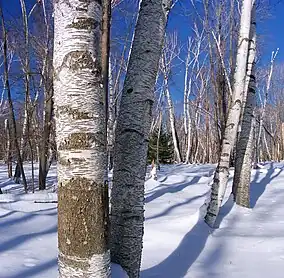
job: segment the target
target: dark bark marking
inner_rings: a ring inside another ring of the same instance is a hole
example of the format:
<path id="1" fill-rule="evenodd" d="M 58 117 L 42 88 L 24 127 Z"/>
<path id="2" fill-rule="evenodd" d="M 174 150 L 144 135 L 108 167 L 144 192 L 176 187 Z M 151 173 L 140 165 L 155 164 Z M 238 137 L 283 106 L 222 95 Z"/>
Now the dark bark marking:
<path id="1" fill-rule="evenodd" d="M 93 54 L 91 52 L 87 51 L 72 51 L 65 55 L 63 59 L 62 67 L 66 66 L 72 70 L 77 71 L 81 69 L 90 69 L 94 73 L 96 77 L 100 77 L 101 73 L 101 68 L 100 64 L 97 60 L 93 58 Z"/>
<path id="2" fill-rule="evenodd" d="M 58 117 L 60 113 L 68 114 L 68 116 L 72 117 L 72 119 L 76 120 L 93 119 L 94 117 L 92 113 L 85 112 L 78 110 L 80 109 L 75 109 L 69 106 L 60 106 L 59 108 L 58 106 L 56 113 L 57 117 Z"/>
<path id="3" fill-rule="evenodd" d="M 88 30 L 90 31 L 97 28 L 98 27 L 100 23 L 94 19 L 92 18 L 84 18 L 78 17 L 76 22 L 72 22 L 72 23 L 67 25 L 66 28 L 73 28 L 81 30 Z"/>
<path id="4" fill-rule="evenodd" d="M 58 150 L 87 149 L 89 149 L 93 147 L 94 142 L 100 146 L 104 146 L 104 135 L 99 133 L 72 133 L 59 145 Z"/>
<path id="5" fill-rule="evenodd" d="M 58 234 L 59 238 L 59 249 L 64 255 L 75 256 L 82 258 L 89 258 L 94 254 L 104 253 L 107 248 L 107 240 L 103 241 L 106 222 L 106 216 L 104 212 L 105 204 L 104 188 L 103 184 L 97 184 L 92 180 L 82 177 L 76 177 L 66 181 L 62 182 L 59 188 L 58 200 L 59 220 Z M 72 261 L 72 265 L 79 264 L 77 267 L 89 267 L 84 264 Z M 66 262 L 66 258 L 62 257 L 60 259 Z M 68 199 L 68 203 L 64 201 Z"/>

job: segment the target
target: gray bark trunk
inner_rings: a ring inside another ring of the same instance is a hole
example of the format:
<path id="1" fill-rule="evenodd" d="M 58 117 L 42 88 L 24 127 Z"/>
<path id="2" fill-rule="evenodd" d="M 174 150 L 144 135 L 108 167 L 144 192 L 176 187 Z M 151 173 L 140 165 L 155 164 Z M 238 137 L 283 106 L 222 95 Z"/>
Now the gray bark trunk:
<path id="1" fill-rule="evenodd" d="M 247 92 L 247 96 L 243 113 L 240 135 L 236 147 L 235 170 L 233 184 L 233 192 L 236 203 L 241 206 L 246 207 L 250 207 L 250 182 L 252 163 L 253 159 L 254 139 L 254 131 L 255 125 L 254 110 L 256 102 L 255 95 L 256 80 L 255 79 L 255 65 L 256 43 L 256 32 L 255 3 L 252 10 L 251 31 L 249 49 L 248 65 L 247 68 L 246 82 L 248 85 Z"/>
<path id="2" fill-rule="evenodd" d="M 154 89 L 158 67 L 163 45 L 165 29 L 168 15 L 171 5 L 172 0 L 142 0 L 135 32 L 133 44 L 121 99 L 119 116 L 118 116 L 115 139 L 115 147 L 113 181 L 113 185 L 111 199 L 111 244 L 112 260 L 122 266 L 127 272 L 130 278 L 134 278 L 139 277 L 141 260 L 144 214 L 144 186 L 146 170 L 146 163 L 149 134 L 152 116 L 152 109 L 154 98 Z"/>
<path id="3" fill-rule="evenodd" d="M 58 232 L 59 258 L 59 278 L 101 278 L 110 277 L 110 256 L 108 248 L 107 228 L 108 216 L 106 212 L 108 207 L 106 195 L 105 178 L 107 163 L 105 132 L 106 132 L 104 95 L 100 53 L 102 10 L 101 1 L 56 0 L 54 4 L 55 39 L 54 44 L 54 97 L 56 128 L 56 137 L 58 152 Z"/>

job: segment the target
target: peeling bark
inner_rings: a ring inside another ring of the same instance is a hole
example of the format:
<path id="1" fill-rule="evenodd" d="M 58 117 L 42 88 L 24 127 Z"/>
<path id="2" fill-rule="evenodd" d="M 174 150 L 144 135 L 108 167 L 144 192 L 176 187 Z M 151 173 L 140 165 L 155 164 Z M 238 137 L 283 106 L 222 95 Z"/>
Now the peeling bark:
<path id="1" fill-rule="evenodd" d="M 228 112 L 228 116 L 224 133 L 219 161 L 214 176 L 211 191 L 211 199 L 207 209 L 207 213 L 205 217 L 205 221 L 209 226 L 214 227 L 215 222 L 220 210 L 226 189 L 229 176 L 229 167 L 230 157 L 236 138 L 243 100 L 243 94 L 245 87 L 245 79 L 247 63 L 250 31 L 252 0 L 243 0 L 242 7 L 238 48 L 236 60 L 236 66 L 234 76 L 232 103 Z"/>
<path id="2" fill-rule="evenodd" d="M 54 3 L 55 16 L 54 71 L 54 97 L 56 128 L 58 152 L 58 233 L 59 255 L 59 277 L 64 278 L 110 277 L 110 257 L 108 246 L 107 226 L 108 222 L 106 211 L 108 206 L 106 197 L 105 178 L 107 163 L 105 132 L 106 131 L 104 93 L 101 66 L 100 48 L 101 36 L 100 24 L 102 17 L 102 9 L 100 1 L 59 0 Z"/>
<path id="3" fill-rule="evenodd" d="M 242 118 L 241 129 L 239 137 L 236 148 L 235 169 L 233 184 L 233 190 L 234 198 L 237 204 L 244 207 L 250 207 L 250 191 L 249 193 L 251 172 L 253 158 L 254 140 L 254 130 L 255 126 L 254 109 L 256 104 L 255 89 L 256 91 L 255 68 L 256 42 L 256 32 L 255 3 L 253 6 L 252 13 L 251 30 L 248 62 L 246 78 L 247 96 L 245 101 L 245 105 Z"/>

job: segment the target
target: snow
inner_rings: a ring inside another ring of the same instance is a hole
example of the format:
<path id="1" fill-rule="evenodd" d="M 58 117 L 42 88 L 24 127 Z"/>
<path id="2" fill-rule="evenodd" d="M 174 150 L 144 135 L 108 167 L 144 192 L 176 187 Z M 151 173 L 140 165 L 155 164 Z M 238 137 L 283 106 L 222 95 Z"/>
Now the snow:
<path id="1" fill-rule="evenodd" d="M 272 277 L 277 278 L 283 277 L 284 263 L 284 191 L 283 187 L 284 177 L 284 163 L 270 162 L 252 171 L 251 200 L 252 209 L 245 209 L 235 205 L 230 197 L 231 183 L 227 191 L 218 221 L 219 229 L 211 229 L 204 223 L 203 218 L 206 208 L 205 203 L 209 196 L 210 184 L 215 167 L 214 165 L 162 165 L 157 180 L 151 179 L 146 180 L 145 203 L 145 232 L 141 274 L 141 278 L 155 277 L 168 278 L 179 278 L 183 277 L 192 278 L 236 278 L 241 276 L 252 278 Z M 0 278 L 26 278 L 30 277 L 45 278 L 57 278 L 57 204 L 44 202 L 56 200 L 56 166 L 52 166 L 48 179 L 48 188 L 45 193 L 24 194 L 22 188 L 6 178 L 6 165 L 0 165 L 0 186 L 4 193 L 0 198 Z M 112 265 L 112 278 L 126 278 L 127 276 L 118 265 Z M 28 180 L 30 177 L 30 165 L 26 164 Z M 232 170 L 229 182 L 232 183 Z"/>

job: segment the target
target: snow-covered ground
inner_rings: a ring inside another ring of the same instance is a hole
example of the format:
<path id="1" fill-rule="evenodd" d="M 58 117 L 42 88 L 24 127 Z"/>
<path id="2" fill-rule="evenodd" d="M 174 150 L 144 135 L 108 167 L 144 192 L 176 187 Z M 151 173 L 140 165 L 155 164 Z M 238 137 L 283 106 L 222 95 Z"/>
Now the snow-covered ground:
<path id="1" fill-rule="evenodd" d="M 252 209 L 244 209 L 236 206 L 228 199 L 231 188 L 229 186 L 218 223 L 219 229 L 211 230 L 202 220 L 204 213 L 204 203 L 208 195 L 210 188 L 208 184 L 211 180 L 214 169 L 214 165 L 205 165 L 193 166 L 182 165 L 162 166 L 157 182 L 151 179 L 146 182 L 145 201 L 146 205 L 145 218 L 145 231 L 141 278 L 155 277 L 168 278 L 235 278 L 239 277 L 258 278 L 283 278 L 284 267 L 284 163 L 267 163 L 263 169 L 253 170 L 251 199 Z M 36 203 L 33 201 L 56 200 L 56 169 L 53 165 L 48 178 L 48 193 L 23 194 L 23 188 L 6 179 L 6 168 L 3 164 L 0 168 L 0 185 L 4 193 L 0 198 L 0 278 L 53 278 L 57 277 L 57 205 L 53 203 Z M 29 176 L 30 165 L 26 165 Z"/>

